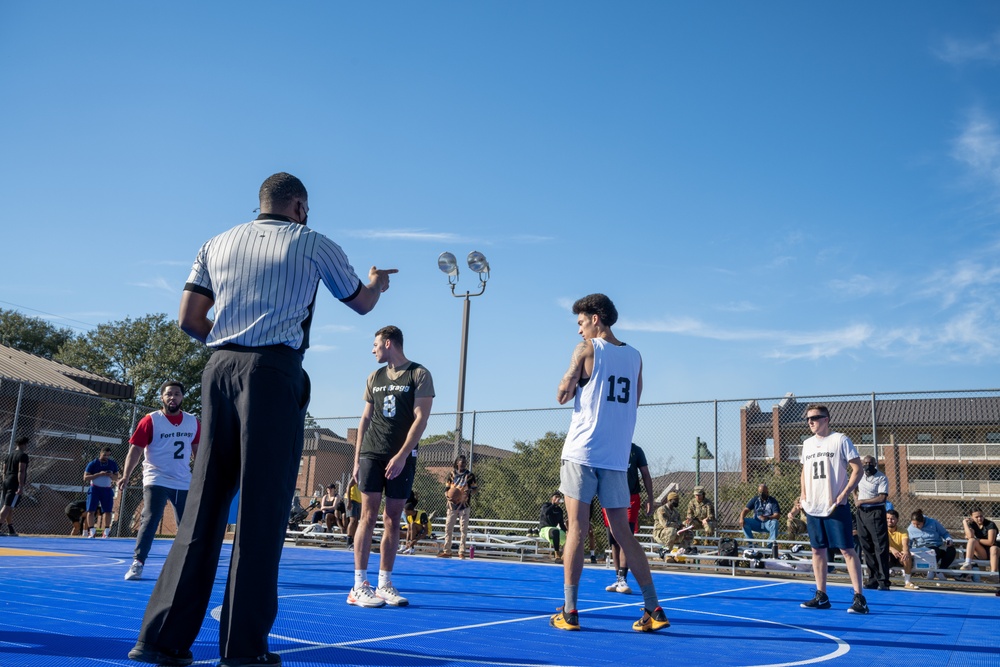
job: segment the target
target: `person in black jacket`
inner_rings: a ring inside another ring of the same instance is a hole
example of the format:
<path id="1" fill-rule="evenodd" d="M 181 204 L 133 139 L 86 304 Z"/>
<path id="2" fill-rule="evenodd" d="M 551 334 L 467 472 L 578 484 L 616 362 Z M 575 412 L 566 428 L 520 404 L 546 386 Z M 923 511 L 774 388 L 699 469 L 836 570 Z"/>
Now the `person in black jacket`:
<path id="1" fill-rule="evenodd" d="M 563 497 L 559 491 L 553 493 L 551 501 L 543 504 L 540 513 L 540 527 L 539 536 L 551 543 L 553 550 L 553 560 L 561 563 L 562 555 L 562 546 L 565 542 L 566 534 L 566 528 L 564 515 L 561 505 Z"/>

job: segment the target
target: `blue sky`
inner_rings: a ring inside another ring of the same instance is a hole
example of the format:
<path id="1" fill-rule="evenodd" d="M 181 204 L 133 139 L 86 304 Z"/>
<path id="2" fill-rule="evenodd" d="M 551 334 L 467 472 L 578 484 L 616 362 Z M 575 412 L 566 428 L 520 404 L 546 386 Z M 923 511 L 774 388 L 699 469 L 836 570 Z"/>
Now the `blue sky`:
<path id="1" fill-rule="evenodd" d="M 644 353 L 644 402 L 994 387 L 1000 366 L 1000 5 L 990 2 L 889 4 L 588 2 L 370 3 L 0 3 L 0 187 L 5 199 L 0 305 L 77 328 L 151 312 L 176 313 L 181 288 L 199 246 L 209 237 L 252 217 L 260 181 L 277 170 L 298 174 L 310 191 L 310 225 L 342 244 L 360 274 L 372 264 L 401 270 L 375 312 L 361 318 L 321 291 L 307 367 L 314 381 L 314 416 L 359 415 L 373 331 L 390 322 L 404 329 L 407 354 L 434 372 L 439 412 L 455 410 L 462 308 L 435 265 L 439 252 L 482 251 L 494 269 L 486 293 L 472 302 L 466 409 L 550 407 L 577 337 L 571 302 L 596 290 L 613 297 L 622 316 L 615 333 Z M 459 289 L 475 289 L 477 282 L 465 270 Z"/>

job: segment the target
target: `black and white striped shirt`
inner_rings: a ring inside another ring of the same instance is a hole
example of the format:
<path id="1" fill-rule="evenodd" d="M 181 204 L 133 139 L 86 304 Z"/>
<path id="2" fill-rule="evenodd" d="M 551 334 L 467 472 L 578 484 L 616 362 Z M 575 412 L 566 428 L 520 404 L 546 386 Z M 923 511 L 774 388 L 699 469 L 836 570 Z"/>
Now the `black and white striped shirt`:
<path id="1" fill-rule="evenodd" d="M 204 295 L 214 300 L 215 321 L 206 342 L 211 348 L 231 344 L 253 347 L 283 344 L 303 352 L 308 346 L 309 330 L 318 284 L 321 280 L 335 297 L 342 301 L 349 301 L 359 293 L 362 284 L 341 248 L 325 236 L 284 216 L 263 213 L 254 221 L 237 226 L 208 240 L 199 251 L 184 289 Z"/>

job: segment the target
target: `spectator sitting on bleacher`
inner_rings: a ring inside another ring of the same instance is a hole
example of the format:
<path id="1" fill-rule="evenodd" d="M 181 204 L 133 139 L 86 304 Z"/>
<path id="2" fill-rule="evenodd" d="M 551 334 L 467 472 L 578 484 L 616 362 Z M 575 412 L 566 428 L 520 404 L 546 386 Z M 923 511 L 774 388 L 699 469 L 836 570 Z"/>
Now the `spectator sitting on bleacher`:
<path id="1" fill-rule="evenodd" d="M 908 590 L 918 590 L 917 586 L 911 582 L 911 575 L 913 567 L 913 561 L 909 546 L 909 537 L 907 532 L 898 530 L 899 513 L 894 509 L 886 510 L 886 520 L 888 531 L 889 553 L 889 566 L 902 568 L 904 575 L 904 588 Z"/>
<path id="2" fill-rule="evenodd" d="M 560 505 L 563 498 L 562 493 L 557 491 L 551 496 L 551 501 L 543 504 L 541 508 L 539 524 L 540 524 L 539 536 L 548 541 L 553 549 L 553 560 L 561 563 L 562 553 L 562 545 L 565 544 L 566 534 L 565 516 Z"/>
<path id="3" fill-rule="evenodd" d="M 703 486 L 696 486 L 693 491 L 695 496 L 689 503 L 687 507 L 687 521 L 689 524 L 693 522 L 695 526 L 701 528 L 706 536 L 710 536 L 714 535 L 716 522 L 714 508 L 712 502 L 706 498 L 705 491 Z"/>
<path id="4" fill-rule="evenodd" d="M 746 540 L 751 543 L 753 539 L 753 532 L 768 532 L 768 546 L 772 547 L 776 543 L 779 527 L 780 507 L 778 501 L 769 495 L 766 484 L 760 484 L 758 488 L 758 495 L 751 499 L 741 513 L 740 518 Z"/>
<path id="5" fill-rule="evenodd" d="M 807 536 L 807 527 L 805 515 L 801 507 L 800 499 L 796 498 L 795 502 L 791 510 L 787 515 L 787 530 L 789 539 L 794 540 L 801 536 Z"/>
<path id="6" fill-rule="evenodd" d="M 410 500 L 405 504 L 404 509 L 406 518 L 407 530 L 406 541 L 401 549 L 401 553 L 408 554 L 413 554 L 416 543 L 421 539 L 430 533 L 430 520 L 426 511 L 416 509 L 412 494 Z"/>
<path id="7" fill-rule="evenodd" d="M 981 508 L 976 507 L 971 510 L 969 518 L 964 519 L 963 524 L 965 536 L 968 541 L 965 556 L 965 562 L 960 566 L 960 570 L 971 570 L 973 559 L 989 560 L 991 572 L 995 574 L 1000 573 L 1000 548 L 997 544 L 998 529 L 995 523 L 985 518 Z"/>
<path id="8" fill-rule="evenodd" d="M 955 559 L 956 553 L 952 538 L 946 529 L 936 520 L 923 514 L 920 508 L 911 513 L 911 525 L 907 528 L 911 549 L 930 549 L 935 552 L 938 568 L 943 569 L 948 569 Z"/>

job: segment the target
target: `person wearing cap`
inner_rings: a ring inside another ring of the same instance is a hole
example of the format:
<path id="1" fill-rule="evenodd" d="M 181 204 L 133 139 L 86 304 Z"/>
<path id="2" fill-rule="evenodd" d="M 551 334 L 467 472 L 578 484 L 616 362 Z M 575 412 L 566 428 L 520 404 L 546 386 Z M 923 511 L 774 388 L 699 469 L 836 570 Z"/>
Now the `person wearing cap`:
<path id="1" fill-rule="evenodd" d="M 654 514 L 654 524 L 653 537 L 656 542 L 662 545 L 660 552 L 661 557 L 667 562 L 673 562 L 674 558 L 670 553 L 676 545 L 686 551 L 691 545 L 693 535 L 692 531 L 679 532 L 684 524 L 679 508 L 680 496 L 676 491 L 671 491 L 667 494 L 666 503 L 658 508 Z"/>
<path id="2" fill-rule="evenodd" d="M 171 380 L 163 383 L 160 391 L 161 409 L 146 415 L 139 421 L 130 439 L 130 444 L 119 483 L 119 494 L 123 499 L 130 475 L 142 459 L 143 508 L 134 551 L 134 560 L 124 578 L 128 580 L 141 580 L 143 569 L 168 500 L 173 507 L 178 527 L 184 514 L 191 477 L 191 463 L 197 451 L 200 437 L 200 422 L 195 416 L 181 409 L 185 388 L 179 381 Z"/>
<path id="3" fill-rule="evenodd" d="M 714 535 L 716 523 L 714 507 L 712 503 L 705 495 L 705 490 L 703 486 L 695 486 L 693 490 L 694 497 L 689 502 L 687 508 L 686 520 L 688 524 L 692 524 L 701 528 L 706 536 L 710 536 Z"/>

